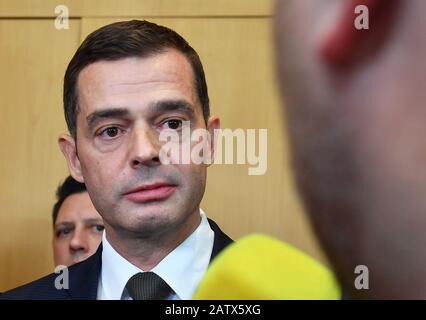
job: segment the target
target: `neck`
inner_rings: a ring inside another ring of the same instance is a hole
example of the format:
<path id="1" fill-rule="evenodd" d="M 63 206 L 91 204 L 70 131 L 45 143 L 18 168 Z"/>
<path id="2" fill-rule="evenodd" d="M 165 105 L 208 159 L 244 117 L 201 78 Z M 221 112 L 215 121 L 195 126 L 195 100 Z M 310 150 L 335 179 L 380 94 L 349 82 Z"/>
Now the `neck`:
<path id="1" fill-rule="evenodd" d="M 128 261 L 143 271 L 148 271 L 154 268 L 159 263 L 172 251 L 194 232 L 201 222 L 198 208 L 196 212 L 189 217 L 179 225 L 166 232 L 159 234 L 154 234 L 147 236 L 143 236 L 133 233 L 123 232 L 116 229 L 105 223 L 106 237 L 111 246 L 123 257 Z"/>

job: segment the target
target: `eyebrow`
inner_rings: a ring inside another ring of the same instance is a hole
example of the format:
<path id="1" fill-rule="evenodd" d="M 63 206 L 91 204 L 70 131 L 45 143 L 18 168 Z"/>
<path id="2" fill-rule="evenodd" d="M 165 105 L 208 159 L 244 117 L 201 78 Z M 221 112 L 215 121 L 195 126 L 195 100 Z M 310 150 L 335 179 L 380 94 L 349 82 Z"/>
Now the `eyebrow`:
<path id="1" fill-rule="evenodd" d="M 163 100 L 161 101 L 155 102 L 148 105 L 148 113 L 159 114 L 164 112 L 177 111 L 185 113 L 192 118 L 193 118 L 195 114 L 193 106 L 185 100 Z M 119 107 L 114 107 L 108 108 L 102 110 L 96 111 L 87 116 L 86 121 L 90 130 L 92 128 L 103 119 L 114 118 L 122 118 L 129 117 L 130 113 L 128 109 Z"/>
<path id="2" fill-rule="evenodd" d="M 103 220 L 99 218 L 87 218 L 89 219 L 84 219 L 83 222 L 87 225 L 92 224 L 96 224 L 100 223 L 103 224 Z M 75 223 L 70 221 L 64 221 L 59 223 L 58 222 L 55 226 L 55 229 L 59 227 L 74 227 L 75 225 Z"/>
<path id="3" fill-rule="evenodd" d="M 96 111 L 92 113 L 86 118 L 87 122 L 89 128 L 93 128 L 97 123 L 103 119 L 112 118 L 122 118 L 128 116 L 129 116 L 129 112 L 127 109 L 123 108 L 110 108 L 102 110 Z"/>
<path id="4" fill-rule="evenodd" d="M 192 117 L 194 116 L 194 109 L 192 105 L 186 101 L 184 100 L 164 100 L 156 102 L 155 102 L 149 105 L 149 111 L 152 113 L 159 113 L 171 111 L 178 111 L 183 112 L 187 114 Z"/>
<path id="5" fill-rule="evenodd" d="M 88 218 L 90 219 L 85 219 L 83 220 L 85 224 L 96 224 L 100 223 L 103 224 L 103 220 L 99 218 Z"/>
<path id="6" fill-rule="evenodd" d="M 73 227 L 76 225 L 72 222 L 65 221 L 58 223 L 53 227 L 56 229 L 60 227 Z"/>

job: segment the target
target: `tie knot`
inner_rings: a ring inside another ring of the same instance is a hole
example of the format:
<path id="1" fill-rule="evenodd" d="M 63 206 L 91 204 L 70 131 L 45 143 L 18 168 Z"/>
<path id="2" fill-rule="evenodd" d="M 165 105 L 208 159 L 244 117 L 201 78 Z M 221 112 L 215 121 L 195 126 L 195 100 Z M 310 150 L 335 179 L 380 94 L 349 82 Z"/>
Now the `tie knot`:
<path id="1" fill-rule="evenodd" d="M 165 300 L 168 296 L 175 292 L 170 287 L 161 277 L 156 274 L 152 272 L 144 272 L 142 273 L 138 273 L 131 277 L 126 284 L 126 288 L 129 294 L 132 299 L 137 300 Z"/>

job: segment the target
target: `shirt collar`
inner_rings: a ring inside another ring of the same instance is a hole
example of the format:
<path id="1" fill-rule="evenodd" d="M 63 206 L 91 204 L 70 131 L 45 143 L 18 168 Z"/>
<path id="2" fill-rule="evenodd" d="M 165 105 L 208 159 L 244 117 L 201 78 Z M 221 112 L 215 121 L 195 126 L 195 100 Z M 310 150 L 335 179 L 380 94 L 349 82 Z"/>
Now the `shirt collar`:
<path id="1" fill-rule="evenodd" d="M 202 209 L 200 209 L 201 222 L 194 232 L 177 247 L 164 258 L 160 263 L 151 270 L 164 279 L 175 292 L 177 296 L 176 298 L 186 300 L 191 298 L 208 267 L 213 247 L 214 237 L 214 233 L 210 227 L 206 215 Z M 103 245 L 102 258 L 102 267 L 100 281 L 100 298 L 105 299 L 117 300 L 121 299 L 127 281 L 135 274 L 143 271 L 129 262 L 116 251 L 109 243 L 104 232 L 102 240 Z"/>

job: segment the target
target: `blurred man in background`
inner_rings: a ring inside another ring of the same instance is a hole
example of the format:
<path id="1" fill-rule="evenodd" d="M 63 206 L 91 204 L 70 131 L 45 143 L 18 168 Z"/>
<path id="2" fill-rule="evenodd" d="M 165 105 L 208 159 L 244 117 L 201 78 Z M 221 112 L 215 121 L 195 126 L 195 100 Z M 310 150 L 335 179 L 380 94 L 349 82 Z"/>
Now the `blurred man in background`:
<path id="1" fill-rule="evenodd" d="M 104 228 L 103 222 L 101 217 L 93 205 L 84 183 L 78 182 L 68 175 L 63 184 L 59 186 L 56 194 L 57 200 L 53 208 L 52 216 L 54 229 L 52 242 L 53 246 L 55 266 L 61 265 L 68 266 L 83 260 L 95 253 L 102 239 L 102 235 Z"/>
<path id="2" fill-rule="evenodd" d="M 278 54 L 279 74 L 286 109 L 298 185 L 312 222 L 323 245 L 345 288 L 355 297 L 392 298 L 426 298 L 426 255 L 424 251 L 426 244 L 426 70 L 425 66 L 426 42 L 424 31 L 426 27 L 426 0 L 396 1 L 390 0 L 352 1 L 332 0 L 328 1 L 298 0 L 294 1 L 277 1 L 275 26 Z M 369 290 L 357 289 L 354 284 L 356 265 L 365 265 L 369 271 Z M 357 6 L 363 4 L 368 8 L 369 28 L 359 30 L 355 24 Z"/>

